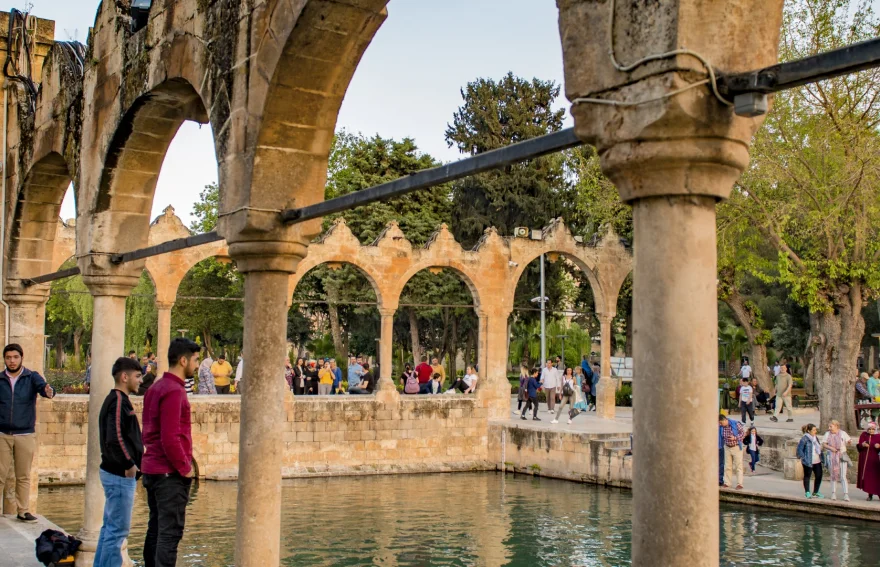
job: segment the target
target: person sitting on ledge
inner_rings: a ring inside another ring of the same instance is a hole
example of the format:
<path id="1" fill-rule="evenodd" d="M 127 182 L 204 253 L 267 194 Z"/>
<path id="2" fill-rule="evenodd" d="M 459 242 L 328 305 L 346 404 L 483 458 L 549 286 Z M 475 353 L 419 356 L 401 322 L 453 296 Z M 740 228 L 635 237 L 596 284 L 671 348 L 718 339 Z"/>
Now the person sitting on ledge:
<path id="1" fill-rule="evenodd" d="M 372 394 L 375 389 L 375 385 L 376 381 L 372 371 L 371 373 L 369 363 L 365 362 L 362 365 L 364 372 L 361 376 L 361 381 L 355 388 L 349 388 L 349 394 L 361 395 Z"/>
<path id="2" fill-rule="evenodd" d="M 440 373 L 435 373 L 431 382 L 428 394 L 438 394 L 442 393 L 442 377 Z"/>
<path id="3" fill-rule="evenodd" d="M 456 381 L 446 393 L 453 393 L 457 390 L 464 394 L 474 393 L 478 378 L 474 366 L 468 366 L 464 376 Z"/>

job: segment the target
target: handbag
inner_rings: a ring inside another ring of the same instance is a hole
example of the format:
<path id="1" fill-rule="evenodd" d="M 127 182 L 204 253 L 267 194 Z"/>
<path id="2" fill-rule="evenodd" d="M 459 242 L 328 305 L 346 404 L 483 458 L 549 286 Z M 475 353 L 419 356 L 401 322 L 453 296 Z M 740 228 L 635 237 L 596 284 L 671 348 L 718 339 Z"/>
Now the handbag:
<path id="1" fill-rule="evenodd" d="M 562 391 L 564 397 L 572 396 L 574 393 L 572 386 L 569 382 L 565 382 Z"/>
<path id="2" fill-rule="evenodd" d="M 569 418 L 572 419 L 578 415 L 579 415 L 580 411 L 577 409 L 575 408 L 571 408 L 569 412 Z"/>

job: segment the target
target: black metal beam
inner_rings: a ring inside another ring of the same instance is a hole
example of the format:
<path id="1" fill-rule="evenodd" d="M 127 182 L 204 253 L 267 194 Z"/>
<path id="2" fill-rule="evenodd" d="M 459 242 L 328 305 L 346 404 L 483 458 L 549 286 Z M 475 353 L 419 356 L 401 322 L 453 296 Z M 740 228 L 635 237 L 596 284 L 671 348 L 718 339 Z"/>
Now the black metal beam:
<path id="1" fill-rule="evenodd" d="M 282 220 L 287 223 L 296 223 L 325 216 L 371 203 L 396 197 L 418 190 L 440 185 L 461 178 L 525 160 L 565 150 L 582 144 L 575 134 L 573 127 L 561 131 L 524 141 L 431 169 L 420 171 L 399 179 L 302 208 L 282 211 Z"/>
<path id="2" fill-rule="evenodd" d="M 729 97 L 749 93 L 771 93 L 793 88 L 818 81 L 880 66 L 880 37 L 801 59 L 743 73 L 731 74 L 722 74 L 718 76 L 718 88 L 720 93 Z"/>
<path id="3" fill-rule="evenodd" d="M 197 246 L 223 240 L 223 237 L 216 232 L 209 232 L 185 238 L 168 241 L 164 243 L 126 253 L 111 255 L 111 262 L 115 264 L 130 262 L 175 251 Z"/>
<path id="4" fill-rule="evenodd" d="M 78 267 L 74 267 L 52 273 L 23 280 L 22 284 L 26 286 L 30 286 L 45 283 L 64 278 L 74 276 L 80 274 L 80 270 Z"/>
<path id="5" fill-rule="evenodd" d="M 510 164 L 579 146 L 582 142 L 576 136 L 572 127 L 558 132 L 524 141 L 435 168 L 420 171 L 396 180 L 303 208 L 282 211 L 283 222 L 293 224 L 347 210 L 370 203 L 403 195 L 414 191 L 440 185 L 464 177 Z M 115 264 L 125 263 L 222 240 L 217 231 L 175 240 L 149 247 L 111 256 L 111 262 Z M 45 283 L 79 274 L 78 267 L 41 276 L 22 282 L 27 286 Z"/>

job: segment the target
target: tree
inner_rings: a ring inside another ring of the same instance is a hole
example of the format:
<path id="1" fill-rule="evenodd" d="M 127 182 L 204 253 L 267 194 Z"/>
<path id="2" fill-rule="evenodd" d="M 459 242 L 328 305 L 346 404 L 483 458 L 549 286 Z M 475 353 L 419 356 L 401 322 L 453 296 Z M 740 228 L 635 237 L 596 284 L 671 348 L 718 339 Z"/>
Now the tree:
<path id="1" fill-rule="evenodd" d="M 125 351 L 134 350 L 143 353 L 148 343 L 155 347 L 156 345 L 152 339 L 157 336 L 158 320 L 158 313 L 155 302 L 155 288 L 148 274 L 144 270 L 137 286 L 133 289 L 131 294 L 126 300 Z"/>
<path id="2" fill-rule="evenodd" d="M 46 308 L 46 333 L 51 336 L 55 346 L 56 364 L 59 368 L 63 365 L 64 355 L 69 346 L 72 350 L 75 368 L 81 368 L 81 357 L 85 354 L 84 349 L 90 341 L 93 318 L 93 298 L 79 275 L 52 282 L 50 295 Z M 76 266 L 76 259 L 70 259 L 60 267 L 66 269 Z"/>
<path id="3" fill-rule="evenodd" d="M 777 94 L 774 107 L 753 145 L 752 162 L 725 208 L 727 217 L 744 224 L 739 233 L 758 232 L 773 248 L 774 254 L 769 257 L 749 239 L 740 244 L 748 254 L 741 266 L 765 281 L 784 284 L 793 300 L 809 309 L 814 363 L 813 371 L 820 398 L 821 429 L 833 418 L 843 420 L 846 429 L 854 429 L 852 393 L 857 370 L 856 361 L 864 330 L 863 306 L 880 292 L 880 206 L 878 197 L 880 100 L 880 70 L 875 69 L 828 80 Z M 877 36 L 880 26 L 867 1 L 839 0 L 795 0 L 786 9 L 779 58 L 793 60 Z"/>
<path id="4" fill-rule="evenodd" d="M 193 204 L 193 211 L 194 219 L 191 223 L 190 229 L 197 234 L 209 232 L 215 230 L 218 220 L 220 197 L 218 184 L 214 183 L 208 185 L 200 192 L 198 201 Z"/>
<path id="5" fill-rule="evenodd" d="M 195 335 L 201 336 L 202 342 L 211 354 L 223 351 L 223 347 L 230 344 L 241 345 L 242 335 L 243 303 L 240 299 L 243 295 L 243 275 L 230 264 L 223 264 L 215 258 L 209 258 L 200 262 L 190 269 L 182 281 L 178 289 L 178 298 L 172 311 L 172 328 L 186 329 Z"/>

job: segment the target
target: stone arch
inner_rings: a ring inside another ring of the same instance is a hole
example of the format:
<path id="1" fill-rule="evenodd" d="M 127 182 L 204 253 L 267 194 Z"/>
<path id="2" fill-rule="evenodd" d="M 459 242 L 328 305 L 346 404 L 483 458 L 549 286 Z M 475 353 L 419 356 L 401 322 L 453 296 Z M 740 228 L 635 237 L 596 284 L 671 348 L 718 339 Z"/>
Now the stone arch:
<path id="1" fill-rule="evenodd" d="M 182 79 L 170 79 L 136 100 L 122 118 L 111 139 L 99 178 L 98 186 L 87 206 L 92 220 L 87 229 L 87 247 L 82 252 L 103 253 L 131 250 L 144 246 L 149 238 L 149 219 L 156 183 L 168 148 L 182 123 L 189 119 L 204 121 L 205 111 L 202 99 L 190 83 Z"/>
<path id="2" fill-rule="evenodd" d="M 595 273 L 595 264 L 588 259 L 571 251 L 561 250 L 556 247 L 548 247 L 544 250 L 532 251 L 522 259 L 517 261 L 519 265 L 515 268 L 509 283 L 508 297 L 512 306 L 518 284 L 529 265 L 540 258 L 541 254 L 556 254 L 567 259 L 576 265 L 587 277 L 594 297 L 595 307 L 598 313 L 605 306 L 605 293 Z"/>
<path id="3" fill-rule="evenodd" d="M 64 197 L 72 181 L 68 165 L 62 154 L 51 151 L 36 161 L 25 177 L 15 205 L 9 235 L 8 256 L 9 268 L 8 279 L 21 280 L 54 271 L 55 243 L 61 205 Z"/>
<path id="4" fill-rule="evenodd" d="M 378 282 L 381 276 L 373 267 L 368 264 L 363 264 L 356 258 L 339 254 L 335 254 L 327 255 L 310 253 L 298 264 L 296 272 L 290 276 L 289 291 L 290 298 L 292 298 L 297 286 L 310 271 L 320 266 L 330 264 L 345 264 L 350 265 L 356 269 L 370 284 L 377 298 L 377 307 L 383 306 L 383 301 L 382 288 Z"/>
<path id="5" fill-rule="evenodd" d="M 415 275 L 424 270 L 429 270 L 438 268 L 451 270 L 463 281 L 470 291 L 474 304 L 474 309 L 479 311 L 485 296 L 480 285 L 476 283 L 480 278 L 472 272 L 473 267 L 460 260 L 454 258 L 430 257 L 422 259 L 416 259 L 405 272 L 403 272 L 397 281 L 393 291 L 393 297 L 398 300 L 406 285 Z"/>
<path id="6" fill-rule="evenodd" d="M 254 103 L 262 108 L 262 117 L 254 148 L 252 178 L 246 189 L 224 201 L 224 210 L 234 210 L 244 206 L 278 209 L 308 205 L 323 200 L 328 158 L 339 110 L 345 93 L 362 55 L 386 16 L 385 0 L 350 0 L 345 2 L 310 0 L 305 3 L 276 3 L 260 32 L 260 46 L 253 63 L 256 73 L 269 80 L 264 90 L 253 91 Z M 320 231 L 320 221 L 314 220 L 283 230 L 302 235 L 305 242 Z M 231 154 L 230 159 L 244 159 Z"/>

